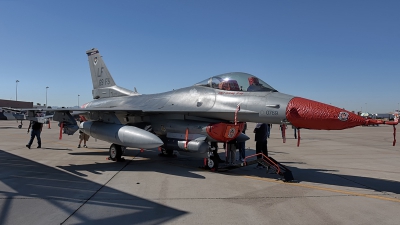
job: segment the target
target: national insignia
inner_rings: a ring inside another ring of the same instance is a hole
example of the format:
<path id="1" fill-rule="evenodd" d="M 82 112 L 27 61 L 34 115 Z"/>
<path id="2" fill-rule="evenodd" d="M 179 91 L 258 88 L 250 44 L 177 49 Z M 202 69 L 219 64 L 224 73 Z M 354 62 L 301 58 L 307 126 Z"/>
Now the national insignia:
<path id="1" fill-rule="evenodd" d="M 340 112 L 338 118 L 340 121 L 347 121 L 349 116 L 349 113 L 345 112 Z"/>
<path id="2" fill-rule="evenodd" d="M 232 127 L 229 131 L 228 136 L 229 138 L 233 138 L 236 132 L 235 128 Z"/>

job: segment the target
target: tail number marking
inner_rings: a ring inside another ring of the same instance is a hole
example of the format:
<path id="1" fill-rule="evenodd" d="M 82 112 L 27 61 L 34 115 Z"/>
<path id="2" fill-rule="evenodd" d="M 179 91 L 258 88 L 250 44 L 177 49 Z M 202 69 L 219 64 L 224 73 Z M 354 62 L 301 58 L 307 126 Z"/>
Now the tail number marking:
<path id="1" fill-rule="evenodd" d="M 100 79 L 99 82 L 99 86 L 108 85 L 110 84 L 110 79 L 108 78 L 104 78 L 106 79 Z"/>
<path id="2" fill-rule="evenodd" d="M 262 111 L 261 110 L 260 115 L 267 116 L 277 116 L 278 115 L 278 111 Z"/>

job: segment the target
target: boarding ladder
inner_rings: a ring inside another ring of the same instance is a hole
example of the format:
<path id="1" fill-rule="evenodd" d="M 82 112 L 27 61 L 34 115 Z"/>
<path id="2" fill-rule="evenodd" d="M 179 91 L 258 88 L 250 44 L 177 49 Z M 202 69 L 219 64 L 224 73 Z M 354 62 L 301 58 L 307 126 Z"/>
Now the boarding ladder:
<path id="1" fill-rule="evenodd" d="M 244 162 L 239 165 L 243 167 L 259 163 L 265 167 L 267 168 L 267 172 L 271 170 L 279 175 L 284 177 L 283 178 L 285 182 L 289 182 L 294 180 L 294 178 L 291 171 L 285 166 L 277 161 L 273 158 L 267 156 L 262 153 L 257 153 L 259 154 L 256 154 L 245 157 Z M 249 159 L 258 156 L 262 156 L 262 157 L 255 160 L 247 160 Z"/>

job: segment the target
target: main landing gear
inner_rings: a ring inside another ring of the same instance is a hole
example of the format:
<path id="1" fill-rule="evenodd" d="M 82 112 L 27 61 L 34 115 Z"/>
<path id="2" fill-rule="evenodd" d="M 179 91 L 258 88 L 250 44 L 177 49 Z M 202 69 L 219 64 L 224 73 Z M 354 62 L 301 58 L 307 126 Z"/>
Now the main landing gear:
<path id="1" fill-rule="evenodd" d="M 123 161 L 125 160 L 122 156 L 126 148 L 126 147 L 116 144 L 112 144 L 109 149 L 109 155 L 108 159 L 114 161 Z"/>
<path id="2" fill-rule="evenodd" d="M 161 154 L 160 152 L 159 156 L 166 157 L 176 157 L 175 153 L 174 155 L 174 150 L 172 149 L 168 149 L 163 146 L 161 146 Z"/>

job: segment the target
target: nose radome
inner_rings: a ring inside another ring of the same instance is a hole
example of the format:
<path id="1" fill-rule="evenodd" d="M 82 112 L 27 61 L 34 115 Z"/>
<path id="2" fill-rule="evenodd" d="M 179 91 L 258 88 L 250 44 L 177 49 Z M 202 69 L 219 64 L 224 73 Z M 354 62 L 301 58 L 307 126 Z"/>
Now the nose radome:
<path id="1" fill-rule="evenodd" d="M 315 101 L 299 97 L 295 97 L 289 101 L 286 111 L 286 117 L 289 122 L 294 126 L 300 128 L 314 129 L 323 130 L 339 130 L 353 127 L 363 125 L 366 123 L 366 119 L 353 113 L 343 109 L 333 106 Z"/>

